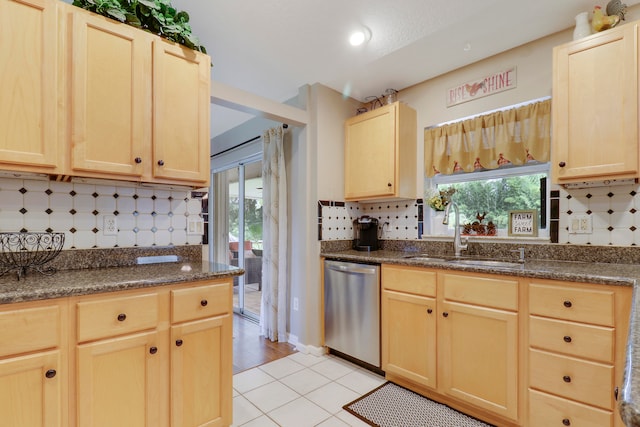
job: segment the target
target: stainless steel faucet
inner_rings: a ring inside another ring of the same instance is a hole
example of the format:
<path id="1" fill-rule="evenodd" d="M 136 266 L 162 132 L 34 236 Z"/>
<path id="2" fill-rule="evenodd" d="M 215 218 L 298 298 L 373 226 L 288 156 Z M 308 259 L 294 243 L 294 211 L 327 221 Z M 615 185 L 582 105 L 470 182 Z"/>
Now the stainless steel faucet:
<path id="1" fill-rule="evenodd" d="M 461 251 L 467 250 L 467 241 L 463 244 L 461 240 L 460 228 L 459 219 L 459 210 L 457 204 L 452 201 L 446 206 L 444 213 L 444 217 L 443 224 L 446 225 L 449 223 L 449 217 L 450 209 L 453 207 L 455 214 L 454 237 L 454 252 L 456 257 L 459 257 L 461 255 Z"/>

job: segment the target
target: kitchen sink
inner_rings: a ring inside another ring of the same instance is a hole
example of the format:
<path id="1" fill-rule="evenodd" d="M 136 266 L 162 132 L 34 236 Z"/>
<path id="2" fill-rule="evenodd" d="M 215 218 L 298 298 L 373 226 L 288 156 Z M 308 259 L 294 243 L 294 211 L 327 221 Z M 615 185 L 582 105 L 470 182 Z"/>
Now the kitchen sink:
<path id="1" fill-rule="evenodd" d="M 480 266 L 502 268 L 519 269 L 524 267 L 524 263 L 517 262 L 501 261 L 494 260 L 474 259 L 452 259 L 447 261 L 450 263 L 475 266 Z"/>

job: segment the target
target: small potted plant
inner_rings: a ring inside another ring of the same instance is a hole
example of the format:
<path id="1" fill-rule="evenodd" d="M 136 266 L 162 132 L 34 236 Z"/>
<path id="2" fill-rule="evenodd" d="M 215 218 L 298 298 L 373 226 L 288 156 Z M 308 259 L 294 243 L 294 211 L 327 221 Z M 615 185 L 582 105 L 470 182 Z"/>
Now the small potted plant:
<path id="1" fill-rule="evenodd" d="M 170 0 L 73 0 L 73 5 L 147 31 L 200 52 L 207 53 L 205 47 L 200 44 L 197 37 L 192 34 L 188 13 L 184 11 L 178 11 L 172 7 Z"/>

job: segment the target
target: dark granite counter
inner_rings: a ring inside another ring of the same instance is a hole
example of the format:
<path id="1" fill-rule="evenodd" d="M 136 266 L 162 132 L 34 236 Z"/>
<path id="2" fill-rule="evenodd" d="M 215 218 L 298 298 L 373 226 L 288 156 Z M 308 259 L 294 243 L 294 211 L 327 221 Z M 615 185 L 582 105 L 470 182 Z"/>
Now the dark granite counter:
<path id="1" fill-rule="evenodd" d="M 16 275 L 8 274 L 0 277 L 0 304 L 83 295 L 124 290 L 202 280 L 224 278 L 243 274 L 245 270 L 223 264 L 212 264 L 200 261 L 191 261 L 143 265 L 89 269 L 64 270 L 48 276 L 35 272 L 30 273 L 19 281 Z"/>
<path id="2" fill-rule="evenodd" d="M 383 250 L 371 252 L 361 252 L 348 249 L 348 242 L 332 242 L 322 245 L 321 256 L 330 259 L 355 262 L 379 264 L 384 263 L 474 272 L 493 273 L 513 276 L 634 287 L 623 386 L 618 397 L 618 406 L 623 420 L 627 426 L 640 427 L 640 302 L 637 295 L 640 276 L 640 248 L 605 248 L 564 245 L 526 245 L 526 254 L 524 264 L 515 268 L 492 267 L 451 263 L 446 261 L 411 259 L 413 255 L 424 254 L 436 258 L 441 254 L 448 254 L 451 242 L 405 242 L 383 242 Z M 523 244 L 496 244 L 494 245 L 470 246 L 470 251 L 462 256 L 494 258 L 517 260 L 517 255 L 512 252 Z"/>
<path id="3" fill-rule="evenodd" d="M 183 246 L 140 248 L 121 248 L 62 251 L 59 257 L 47 265 L 59 270 L 50 275 L 44 275 L 36 271 L 29 270 L 27 275 L 18 280 L 17 272 L 9 271 L 0 277 L 0 304 L 58 298 L 173 284 L 185 282 L 231 277 L 244 274 L 244 270 L 224 264 L 211 264 L 202 260 L 202 246 Z M 153 257 L 166 255 L 176 256 L 179 261 L 141 265 L 137 264 L 137 257 Z"/>

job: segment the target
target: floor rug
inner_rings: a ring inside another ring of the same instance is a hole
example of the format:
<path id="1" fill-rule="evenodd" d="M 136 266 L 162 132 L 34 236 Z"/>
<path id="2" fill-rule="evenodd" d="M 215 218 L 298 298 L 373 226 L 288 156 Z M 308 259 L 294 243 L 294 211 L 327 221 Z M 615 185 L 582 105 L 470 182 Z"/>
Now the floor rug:
<path id="1" fill-rule="evenodd" d="M 343 406 L 344 409 L 372 426 L 381 427 L 490 427 L 490 425 L 459 412 L 445 405 L 435 402 L 409 390 L 387 381 L 386 383 L 354 401 Z"/>

